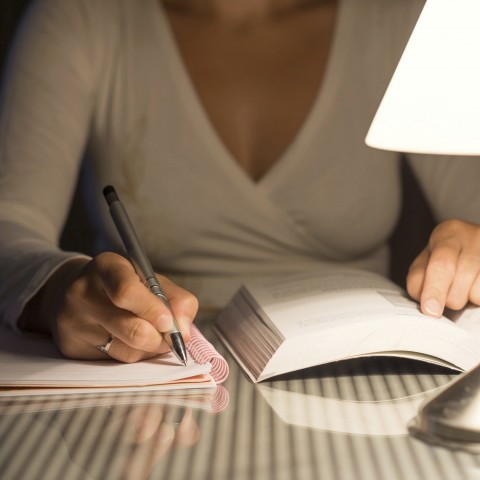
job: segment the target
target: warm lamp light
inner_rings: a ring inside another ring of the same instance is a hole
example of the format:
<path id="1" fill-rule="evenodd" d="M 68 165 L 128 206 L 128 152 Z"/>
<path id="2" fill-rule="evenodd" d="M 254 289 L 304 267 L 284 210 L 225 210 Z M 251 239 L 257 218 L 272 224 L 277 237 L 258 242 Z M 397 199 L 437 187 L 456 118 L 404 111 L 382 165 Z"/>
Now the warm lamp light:
<path id="1" fill-rule="evenodd" d="M 471 155 L 480 155 L 480 0 L 427 0 L 427 1 L 378 110 L 366 138 L 367 145 L 377 148 L 405 152 Z"/>
<path id="2" fill-rule="evenodd" d="M 369 146 L 402 152 L 471 155 L 480 155 L 480 0 L 428 0 L 422 12 L 367 135 L 366 142 Z M 417 417 L 411 421 L 410 432 L 428 442 L 480 453 L 480 365 L 460 376 L 421 408 Z"/>

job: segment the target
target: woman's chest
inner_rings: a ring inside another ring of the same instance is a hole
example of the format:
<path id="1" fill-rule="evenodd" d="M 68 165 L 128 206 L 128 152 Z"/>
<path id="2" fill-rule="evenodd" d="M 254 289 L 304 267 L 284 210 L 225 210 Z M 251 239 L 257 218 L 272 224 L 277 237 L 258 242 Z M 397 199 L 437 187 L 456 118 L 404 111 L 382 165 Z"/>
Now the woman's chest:
<path id="1" fill-rule="evenodd" d="M 217 134 L 232 156 L 252 179 L 258 180 L 273 166 L 292 142 L 312 108 L 326 71 L 335 28 L 336 12 L 334 1 L 326 7 L 317 8 L 281 19 L 266 21 L 254 26 L 227 26 L 219 22 L 211 22 L 169 13 L 168 19 L 183 63 L 200 102 Z"/>

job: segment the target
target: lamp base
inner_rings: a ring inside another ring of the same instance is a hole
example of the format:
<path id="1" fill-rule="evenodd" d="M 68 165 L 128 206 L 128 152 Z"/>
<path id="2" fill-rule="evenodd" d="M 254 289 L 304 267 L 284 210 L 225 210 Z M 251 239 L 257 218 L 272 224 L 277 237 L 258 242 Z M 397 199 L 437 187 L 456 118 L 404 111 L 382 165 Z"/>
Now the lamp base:
<path id="1" fill-rule="evenodd" d="M 467 451 L 473 453 L 480 453 L 480 364 L 473 369 L 462 374 L 444 388 L 437 394 L 420 407 L 417 416 L 409 423 L 409 430 L 412 435 L 431 444 Z"/>

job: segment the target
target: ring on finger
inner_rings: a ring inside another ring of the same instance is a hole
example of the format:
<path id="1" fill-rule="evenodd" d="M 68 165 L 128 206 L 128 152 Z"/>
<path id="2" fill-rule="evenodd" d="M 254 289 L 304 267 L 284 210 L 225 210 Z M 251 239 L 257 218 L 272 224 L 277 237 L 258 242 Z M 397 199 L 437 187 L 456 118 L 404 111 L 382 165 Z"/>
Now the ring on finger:
<path id="1" fill-rule="evenodd" d="M 106 355 L 108 355 L 109 350 L 114 340 L 113 334 L 112 336 L 111 333 L 108 340 L 105 344 L 101 345 L 98 345 L 96 348 Z"/>

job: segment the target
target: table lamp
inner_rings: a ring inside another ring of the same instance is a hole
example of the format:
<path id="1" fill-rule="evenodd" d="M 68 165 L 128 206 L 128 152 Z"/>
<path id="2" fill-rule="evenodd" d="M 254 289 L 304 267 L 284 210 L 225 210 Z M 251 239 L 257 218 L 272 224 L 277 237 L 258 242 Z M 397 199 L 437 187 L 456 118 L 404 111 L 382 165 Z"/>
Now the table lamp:
<path id="1" fill-rule="evenodd" d="M 377 148 L 402 152 L 462 155 L 480 155 L 480 0 L 427 0 L 366 137 L 367 145 Z M 480 365 L 459 376 L 438 394 L 420 408 L 417 416 L 410 424 L 411 433 L 431 443 L 472 451 L 480 452 Z"/>

